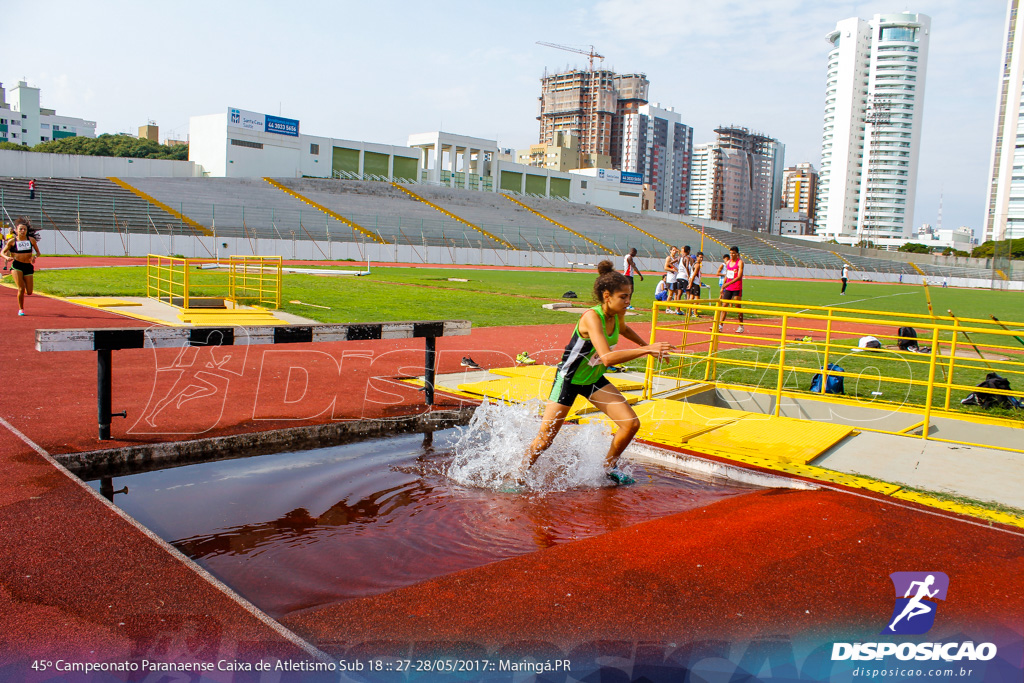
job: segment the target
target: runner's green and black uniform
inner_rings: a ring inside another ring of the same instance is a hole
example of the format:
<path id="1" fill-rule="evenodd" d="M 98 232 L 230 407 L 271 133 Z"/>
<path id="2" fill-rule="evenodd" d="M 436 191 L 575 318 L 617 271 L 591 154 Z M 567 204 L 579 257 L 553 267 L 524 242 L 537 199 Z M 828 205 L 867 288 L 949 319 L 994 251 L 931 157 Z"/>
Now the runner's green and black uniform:
<path id="1" fill-rule="evenodd" d="M 604 376 L 607 366 L 594 358 L 596 350 L 591 340 L 583 338 L 580 333 L 580 325 L 578 321 L 571 338 L 564 351 L 562 360 L 557 367 L 556 377 L 548 399 L 562 405 L 571 407 L 576 397 L 580 395 L 588 398 L 596 391 L 610 383 Z M 614 329 L 609 336 L 605 331 L 607 321 L 600 305 L 592 308 L 600 318 L 601 328 L 611 349 L 617 343 L 619 335 L 619 321 L 616 315 Z"/>

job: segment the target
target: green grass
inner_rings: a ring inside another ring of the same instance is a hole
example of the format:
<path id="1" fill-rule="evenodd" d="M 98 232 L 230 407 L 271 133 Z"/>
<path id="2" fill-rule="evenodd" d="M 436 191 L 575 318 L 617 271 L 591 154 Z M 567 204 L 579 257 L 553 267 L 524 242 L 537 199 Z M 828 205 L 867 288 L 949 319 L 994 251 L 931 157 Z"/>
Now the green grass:
<path id="1" fill-rule="evenodd" d="M 574 320 L 571 314 L 543 309 L 540 304 L 560 300 L 564 291 L 576 291 L 581 305 L 589 305 L 595 273 L 581 272 L 543 272 L 420 267 L 414 268 L 376 268 L 371 276 L 355 278 L 291 274 L 284 275 L 283 310 L 324 322 L 354 322 L 438 319 L 467 319 L 481 327 L 506 325 L 557 324 Z M 743 294 L 748 301 L 767 301 L 805 306 L 838 306 L 890 313 L 928 313 L 922 287 L 852 282 L 845 297 L 838 296 L 838 283 L 752 279 L 747 281 Z M 145 267 L 116 267 L 40 271 L 34 279 L 37 291 L 64 296 L 145 296 Z M 1014 292 L 931 288 L 935 312 L 942 315 L 950 308 L 959 316 L 987 318 L 989 313 L 1007 321 L 1021 318 L 1021 294 Z M 629 321 L 650 321 L 648 306 L 658 279 L 654 274 L 639 282 L 634 300 L 638 315 L 629 317 Z M 225 277 L 208 271 L 191 271 L 192 282 L 201 283 Z M 287 303 L 293 300 L 329 307 L 328 310 Z M 713 290 L 717 296 L 717 280 L 707 279 Z M 451 282 L 447 278 L 463 278 L 469 282 Z"/>
<path id="2" fill-rule="evenodd" d="M 904 406 L 921 408 L 927 404 L 927 386 L 908 384 L 893 380 L 915 380 L 922 383 L 928 379 L 928 355 L 901 352 L 838 350 L 833 348 L 828 360 L 855 377 L 844 377 L 844 395 L 848 398 L 857 399 L 862 406 L 890 408 Z M 777 348 L 746 347 L 719 351 L 714 357 L 714 371 L 711 376 L 718 382 L 754 387 L 762 391 L 775 391 L 779 385 L 778 368 L 766 367 L 780 362 Z M 791 342 L 786 349 L 783 389 L 789 391 L 809 391 L 814 374 L 820 373 L 825 361 L 823 344 Z M 708 367 L 706 356 L 675 357 L 662 364 L 656 373 L 686 379 L 704 380 Z M 981 360 L 956 359 L 952 383 L 972 387 L 983 379 L 989 370 Z M 996 408 L 986 410 L 976 406 L 961 406 L 959 402 L 971 390 L 951 389 L 949 399 L 949 410 L 1012 419 L 1021 419 L 1020 411 Z M 932 409 L 945 409 L 946 389 L 935 388 L 932 399 Z M 946 382 L 948 358 L 936 371 L 936 382 Z M 833 343 L 856 347 L 857 339 L 837 339 Z M 635 370 L 644 371 L 645 360 L 637 360 L 628 365 Z M 748 330 L 755 334 L 755 326 Z"/>

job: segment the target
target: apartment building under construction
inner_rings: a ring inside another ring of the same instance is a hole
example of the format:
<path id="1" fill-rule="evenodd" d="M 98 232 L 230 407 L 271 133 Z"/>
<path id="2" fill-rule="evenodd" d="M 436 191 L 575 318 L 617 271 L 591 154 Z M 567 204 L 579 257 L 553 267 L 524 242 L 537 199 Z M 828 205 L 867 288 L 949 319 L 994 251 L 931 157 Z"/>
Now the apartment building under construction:
<path id="1" fill-rule="evenodd" d="M 581 157 L 593 160 L 603 155 L 611 158 L 611 168 L 621 168 L 623 115 L 637 111 L 640 106 L 647 103 L 649 82 L 644 74 L 619 75 L 609 70 L 582 70 L 578 69 L 555 74 L 543 73 L 539 117 L 540 125 L 539 143 L 546 145 L 553 145 L 556 132 L 563 131 L 578 138 Z"/>

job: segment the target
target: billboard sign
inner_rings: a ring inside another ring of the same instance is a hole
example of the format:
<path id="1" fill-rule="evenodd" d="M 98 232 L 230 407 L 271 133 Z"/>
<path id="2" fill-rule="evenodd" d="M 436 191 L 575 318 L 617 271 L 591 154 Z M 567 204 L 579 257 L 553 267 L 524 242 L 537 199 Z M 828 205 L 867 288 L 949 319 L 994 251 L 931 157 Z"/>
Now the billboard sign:
<path id="1" fill-rule="evenodd" d="M 267 132 L 296 137 L 299 135 L 299 121 L 270 115 L 265 115 L 265 131 Z"/>
<path id="2" fill-rule="evenodd" d="M 299 136 L 299 121 L 270 115 L 266 115 L 246 110 L 228 107 L 228 123 L 230 127 L 240 128 L 254 132 L 266 132 L 295 137 Z"/>
<path id="3" fill-rule="evenodd" d="M 635 185 L 643 185 L 643 174 L 639 173 L 622 171 L 620 174 L 621 176 L 621 183 Z"/>

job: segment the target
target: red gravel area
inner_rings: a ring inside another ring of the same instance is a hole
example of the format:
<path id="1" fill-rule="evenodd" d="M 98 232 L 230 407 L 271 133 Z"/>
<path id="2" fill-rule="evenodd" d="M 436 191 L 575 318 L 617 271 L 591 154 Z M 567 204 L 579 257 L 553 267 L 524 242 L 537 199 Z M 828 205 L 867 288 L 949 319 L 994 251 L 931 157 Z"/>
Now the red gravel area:
<path id="1" fill-rule="evenodd" d="M 1017 624 L 1024 611 L 1024 598 L 1018 589 L 1024 580 L 1024 538 L 839 492 L 766 490 L 595 537 L 436 579 L 387 594 L 314 610 L 281 621 L 296 632 L 335 654 L 366 641 L 468 641 L 491 649 L 517 641 L 544 641 L 565 649 L 596 640 L 686 642 L 709 638 L 745 639 L 782 634 L 827 637 L 840 633 L 879 633 L 893 610 L 893 592 L 889 574 L 896 571 L 943 571 L 951 578 L 947 600 L 939 608 L 941 626 L 929 635 L 938 637 L 967 628 Z"/>

